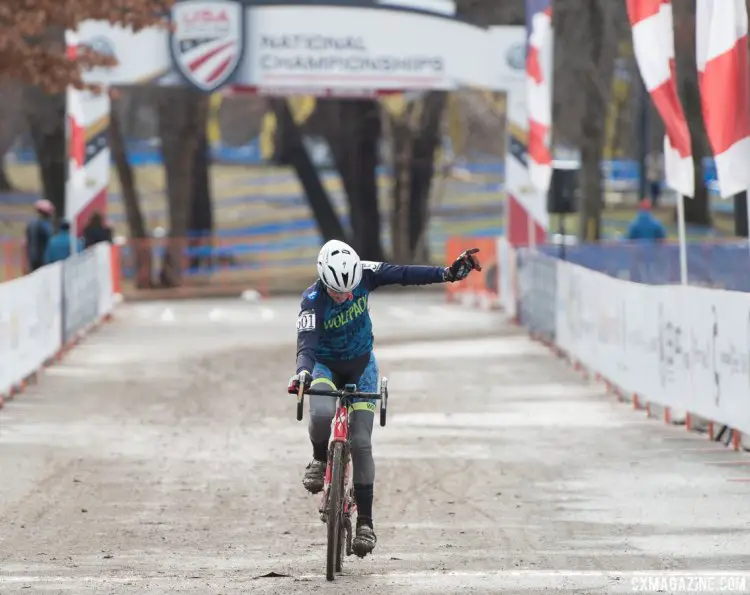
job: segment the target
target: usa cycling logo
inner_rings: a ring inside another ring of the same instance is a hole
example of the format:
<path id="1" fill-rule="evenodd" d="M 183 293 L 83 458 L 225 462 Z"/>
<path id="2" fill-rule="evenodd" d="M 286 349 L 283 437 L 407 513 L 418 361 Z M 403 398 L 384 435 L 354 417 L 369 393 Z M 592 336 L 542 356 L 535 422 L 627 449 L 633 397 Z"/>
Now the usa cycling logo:
<path id="1" fill-rule="evenodd" d="M 172 19 L 173 29 L 170 35 L 170 49 L 176 67 L 187 81 L 202 91 L 211 92 L 217 89 L 229 80 L 235 73 L 241 61 L 244 48 L 245 34 L 243 5 L 233 0 L 186 0 L 174 4 L 172 8 Z"/>

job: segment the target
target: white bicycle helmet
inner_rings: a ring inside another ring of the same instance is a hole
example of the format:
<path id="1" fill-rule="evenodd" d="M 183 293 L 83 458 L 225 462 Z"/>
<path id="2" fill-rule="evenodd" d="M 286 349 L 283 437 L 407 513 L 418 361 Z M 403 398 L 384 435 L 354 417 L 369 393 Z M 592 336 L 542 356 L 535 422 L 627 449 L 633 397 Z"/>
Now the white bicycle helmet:
<path id="1" fill-rule="evenodd" d="M 362 276 L 362 266 L 359 257 L 354 249 L 344 242 L 337 240 L 329 240 L 320 250 L 317 263 L 318 276 L 325 286 L 334 291 L 342 293 L 353 291 L 360 283 Z"/>

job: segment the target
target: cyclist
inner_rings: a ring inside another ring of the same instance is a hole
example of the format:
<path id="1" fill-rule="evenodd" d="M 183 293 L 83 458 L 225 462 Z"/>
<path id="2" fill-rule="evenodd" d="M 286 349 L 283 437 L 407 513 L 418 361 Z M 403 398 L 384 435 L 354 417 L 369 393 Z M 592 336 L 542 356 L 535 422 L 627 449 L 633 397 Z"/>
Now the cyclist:
<path id="1" fill-rule="evenodd" d="M 391 285 L 411 286 L 460 281 L 466 278 L 472 270 L 482 271 L 475 249 L 465 251 L 449 266 L 395 265 L 383 262 L 361 261 L 354 249 L 342 241 L 330 240 L 320 250 L 317 264 L 318 280 L 303 293 L 297 324 L 297 361 L 296 372 L 289 381 L 288 392 L 295 395 L 301 386 L 323 385 L 335 390 L 346 384 L 356 384 L 362 392 L 378 392 L 379 370 L 373 351 L 373 336 L 368 304 L 370 292 L 380 287 Z M 354 401 L 350 419 L 350 437 L 355 497 L 358 509 L 356 535 L 351 546 L 360 558 L 372 551 L 376 544 L 372 515 L 373 488 L 375 472 L 371 443 L 371 438 L 376 402 L 360 399 Z M 335 414 L 335 401 L 327 397 L 311 395 L 309 401 L 309 434 L 314 457 L 305 469 L 303 485 L 313 495 L 323 489 L 331 422 Z"/>

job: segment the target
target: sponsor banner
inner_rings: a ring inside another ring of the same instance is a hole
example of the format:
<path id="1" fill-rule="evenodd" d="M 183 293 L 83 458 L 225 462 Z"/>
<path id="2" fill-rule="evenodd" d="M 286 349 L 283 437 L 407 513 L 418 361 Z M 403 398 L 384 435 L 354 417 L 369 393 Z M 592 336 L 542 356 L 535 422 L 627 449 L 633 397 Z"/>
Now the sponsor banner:
<path id="1" fill-rule="evenodd" d="M 750 431 L 750 294 L 691 286 L 669 285 L 651 286 L 614 278 L 567 262 L 558 262 L 555 333 L 557 344 L 573 358 L 600 374 L 626 392 L 636 394 L 647 401 L 695 414 L 744 432 Z"/>
<path id="2" fill-rule="evenodd" d="M 448 15 L 384 4 L 322 2 L 295 5 L 293 9 L 275 2 L 246 3 L 235 0 L 181 0 L 172 6 L 172 30 L 149 28 L 134 33 L 103 21 L 83 21 L 75 32 L 80 44 L 93 46 L 117 58 L 119 64 L 112 68 L 98 68 L 84 74 L 88 82 L 125 85 L 152 83 L 162 85 L 190 85 L 207 93 L 230 85 L 277 89 L 281 95 L 301 89 L 342 89 L 357 91 L 451 90 L 466 86 L 495 90 L 525 89 L 525 27 L 482 27 Z"/>
<path id="3" fill-rule="evenodd" d="M 58 263 L 41 268 L 30 274 L 15 280 L 0 284 L 0 394 L 7 394 L 10 388 L 29 376 L 58 351 L 61 345 L 61 303 L 62 299 L 61 292 L 62 266 Z"/>
<path id="4" fill-rule="evenodd" d="M 555 339 L 556 329 L 557 261 L 537 251 L 526 248 L 517 250 L 518 290 L 519 301 L 518 314 L 519 322 L 533 333 L 541 336 L 551 341 Z"/>
<path id="5" fill-rule="evenodd" d="M 90 248 L 85 251 L 71 256 L 63 262 L 63 344 L 67 343 L 87 327 L 99 319 L 100 298 L 99 287 L 99 268 L 95 248 Z"/>

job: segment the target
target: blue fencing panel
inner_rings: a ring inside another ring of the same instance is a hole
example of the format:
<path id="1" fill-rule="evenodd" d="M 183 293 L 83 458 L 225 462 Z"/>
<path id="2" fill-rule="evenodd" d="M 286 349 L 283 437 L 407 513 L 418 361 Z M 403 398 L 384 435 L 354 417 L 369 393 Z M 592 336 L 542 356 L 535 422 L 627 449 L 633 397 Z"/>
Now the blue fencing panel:
<path id="1" fill-rule="evenodd" d="M 624 242 L 615 244 L 588 244 L 566 247 L 566 261 L 619 278 L 647 284 L 675 284 L 680 283 L 679 246 L 673 243 L 661 244 Z M 750 292 L 750 249 L 747 241 L 687 243 L 688 279 L 690 284 L 740 291 Z M 545 245 L 540 248 L 541 252 L 557 258 L 558 246 Z"/>
<path id="2" fill-rule="evenodd" d="M 555 340 L 556 314 L 557 267 L 556 258 L 524 248 L 517 251 L 518 298 L 519 306 L 518 316 L 520 323 L 530 331 L 550 341 Z"/>

